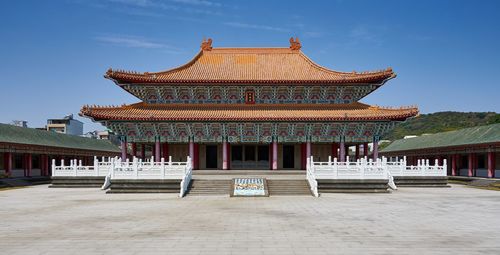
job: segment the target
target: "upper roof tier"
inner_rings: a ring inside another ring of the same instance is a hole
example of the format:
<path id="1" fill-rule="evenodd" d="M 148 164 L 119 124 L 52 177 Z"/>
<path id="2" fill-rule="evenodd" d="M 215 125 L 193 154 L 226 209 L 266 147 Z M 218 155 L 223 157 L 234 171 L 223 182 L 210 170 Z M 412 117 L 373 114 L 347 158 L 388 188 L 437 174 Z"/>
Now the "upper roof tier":
<path id="1" fill-rule="evenodd" d="M 393 78 L 397 75 L 390 68 L 372 72 L 341 72 L 330 70 L 315 63 L 311 60 L 300 50 L 301 46 L 299 40 L 290 38 L 290 48 L 212 48 L 212 39 L 203 40 L 200 52 L 190 61 L 186 64 L 176 68 L 164 71 L 151 73 L 147 72 L 143 73 L 109 69 L 104 77 L 114 80 L 118 84 L 175 84 L 184 83 L 195 84 L 218 83 L 257 84 L 278 83 L 293 84 L 298 83 L 305 84 L 310 83 L 333 84 L 382 84 L 389 79 Z"/>

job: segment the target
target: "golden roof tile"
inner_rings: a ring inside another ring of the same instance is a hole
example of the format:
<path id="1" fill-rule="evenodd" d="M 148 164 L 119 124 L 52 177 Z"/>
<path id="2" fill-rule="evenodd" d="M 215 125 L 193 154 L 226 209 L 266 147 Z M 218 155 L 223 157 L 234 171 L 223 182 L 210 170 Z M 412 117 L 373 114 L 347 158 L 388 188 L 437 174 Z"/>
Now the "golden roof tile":
<path id="1" fill-rule="evenodd" d="M 404 120 L 418 114 L 418 108 L 414 107 L 397 108 L 397 109 L 366 105 L 358 102 L 349 104 L 261 104 L 254 105 L 240 104 L 149 104 L 141 102 L 139 103 L 117 107 L 94 107 L 84 106 L 79 114 L 90 117 L 97 121 L 106 120 L 154 121 L 377 121 Z"/>
<path id="2" fill-rule="evenodd" d="M 372 72 L 341 72 L 328 69 L 317 64 L 311 60 L 300 50 L 301 45 L 298 39 L 290 38 L 290 48 L 213 48 L 211 39 L 203 41 L 200 52 L 190 61 L 184 65 L 165 71 L 140 73 L 132 71 L 126 71 L 109 69 L 104 77 L 114 80 L 118 83 L 152 83 L 156 84 L 185 83 L 250 83 L 254 84 L 259 83 L 322 83 L 326 84 L 381 83 L 396 76 L 391 68 Z"/>

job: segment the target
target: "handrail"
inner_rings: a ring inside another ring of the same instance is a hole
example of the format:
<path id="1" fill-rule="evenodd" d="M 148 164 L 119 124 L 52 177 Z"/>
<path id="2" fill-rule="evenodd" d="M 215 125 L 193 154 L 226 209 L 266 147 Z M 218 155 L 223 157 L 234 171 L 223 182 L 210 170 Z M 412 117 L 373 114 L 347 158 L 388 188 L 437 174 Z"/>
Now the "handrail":
<path id="1" fill-rule="evenodd" d="M 308 182 L 312 193 L 314 197 L 319 197 L 318 188 L 318 184 L 314 174 L 314 169 L 313 158 L 311 155 L 311 157 L 306 159 L 306 178 Z"/>
<path id="2" fill-rule="evenodd" d="M 192 177 L 192 162 L 190 157 L 188 155 L 185 168 L 185 173 L 180 184 L 180 192 L 179 197 L 181 197 L 182 198 L 186 193 L 189 187 Z"/>

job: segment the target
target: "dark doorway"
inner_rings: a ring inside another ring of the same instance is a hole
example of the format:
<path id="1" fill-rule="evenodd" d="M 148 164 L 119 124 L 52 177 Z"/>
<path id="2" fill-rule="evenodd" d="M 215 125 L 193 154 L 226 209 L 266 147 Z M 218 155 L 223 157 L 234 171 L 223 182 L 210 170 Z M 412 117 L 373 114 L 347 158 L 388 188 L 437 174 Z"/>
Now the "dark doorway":
<path id="1" fill-rule="evenodd" d="M 206 148 L 206 168 L 217 168 L 217 146 L 215 145 L 207 145 Z"/>
<path id="2" fill-rule="evenodd" d="M 253 145 L 248 145 L 250 146 L 245 146 L 244 155 L 245 153 L 245 161 L 256 161 L 255 148 L 255 146 Z"/>
<path id="3" fill-rule="evenodd" d="M 258 146 L 258 161 L 269 161 L 269 146 L 265 145 L 264 146 L 260 145 L 262 146 Z"/>
<path id="4" fill-rule="evenodd" d="M 233 145 L 235 146 L 231 146 L 231 157 L 232 161 L 242 161 L 243 159 L 243 154 L 242 156 L 243 150 L 241 145 Z"/>
<path id="5" fill-rule="evenodd" d="M 283 168 L 294 168 L 294 146 L 292 145 L 283 145 Z"/>

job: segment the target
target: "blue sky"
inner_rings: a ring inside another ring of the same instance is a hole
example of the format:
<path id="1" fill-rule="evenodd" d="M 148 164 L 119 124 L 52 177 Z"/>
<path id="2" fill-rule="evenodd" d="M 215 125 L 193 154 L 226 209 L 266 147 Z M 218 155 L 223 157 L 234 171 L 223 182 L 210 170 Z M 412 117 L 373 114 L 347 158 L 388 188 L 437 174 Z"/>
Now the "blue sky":
<path id="1" fill-rule="evenodd" d="M 0 2 L 0 122 L 7 123 L 15 119 L 28 120 L 30 128 L 43 126 L 47 118 L 57 118 L 69 113 L 77 114 L 83 104 L 118 105 L 139 101 L 102 76 L 109 67 L 140 71 L 160 71 L 180 65 L 190 60 L 198 51 L 203 37 L 212 37 L 214 47 L 288 47 L 290 36 L 298 36 L 302 43 L 302 50 L 318 64 L 340 71 L 360 71 L 393 68 L 399 76 L 362 100 L 362 102 L 386 106 L 418 105 L 422 113 L 441 111 L 500 111 L 500 83 L 497 78 L 500 67 L 500 1 L 459 1 L 455 0 L 409 1 L 400 0 L 388 1 L 290 1 L 148 0 L 100 0 L 20 1 Z M 83 118 L 86 130 L 105 129 L 100 125 Z"/>

